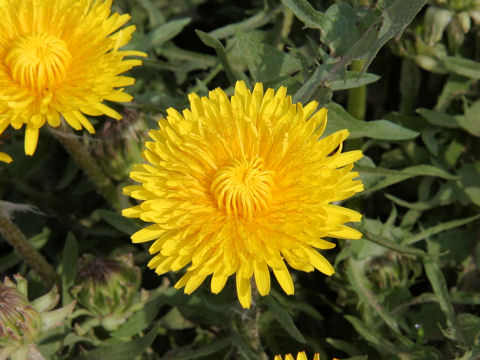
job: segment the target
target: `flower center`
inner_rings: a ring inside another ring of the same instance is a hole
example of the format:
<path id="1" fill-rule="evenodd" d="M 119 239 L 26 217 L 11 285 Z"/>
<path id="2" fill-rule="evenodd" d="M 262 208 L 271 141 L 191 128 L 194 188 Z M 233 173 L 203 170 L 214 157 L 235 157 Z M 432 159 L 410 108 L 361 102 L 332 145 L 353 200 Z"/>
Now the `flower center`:
<path id="1" fill-rule="evenodd" d="M 13 42 L 5 59 L 5 63 L 9 67 L 12 78 L 24 87 L 28 87 L 34 90 L 41 91 L 47 89 L 65 77 L 71 58 L 67 45 L 63 40 L 47 34 L 41 33 L 42 34 L 29 35 L 20 37 Z"/>
<path id="2" fill-rule="evenodd" d="M 240 160 L 236 159 L 229 165 L 224 166 L 218 170 L 214 177 L 210 189 L 215 198 L 220 209 L 225 209 L 228 216 L 243 217 L 252 221 L 254 214 L 266 210 L 271 199 L 271 190 L 273 186 L 273 171 L 262 170 L 264 161 L 261 157 L 249 160 L 243 159 Z"/>

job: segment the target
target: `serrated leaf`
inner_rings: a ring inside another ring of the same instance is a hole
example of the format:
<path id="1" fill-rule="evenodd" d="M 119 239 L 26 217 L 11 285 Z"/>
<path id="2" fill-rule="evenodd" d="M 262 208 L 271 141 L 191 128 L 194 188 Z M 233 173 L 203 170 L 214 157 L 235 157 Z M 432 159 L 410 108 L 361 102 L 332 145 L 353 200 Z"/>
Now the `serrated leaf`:
<path id="1" fill-rule="evenodd" d="M 375 74 L 358 72 L 356 71 L 347 71 L 345 79 L 340 79 L 332 81 L 329 88 L 333 91 L 344 90 L 358 87 L 367 85 L 377 81 L 381 78 Z"/>
<path id="2" fill-rule="evenodd" d="M 272 296 L 266 296 L 266 302 L 269 309 L 276 320 L 283 327 L 285 331 L 289 334 L 296 340 L 301 343 L 308 343 L 295 325 L 293 320 L 289 313 L 282 307 L 278 303 Z"/>
<path id="3" fill-rule="evenodd" d="M 325 136 L 339 130 L 346 129 L 350 131 L 350 139 L 365 137 L 386 140 L 405 140 L 417 137 L 419 133 L 395 124 L 387 120 L 365 121 L 358 120 L 351 116 L 341 105 L 335 103 L 331 103 L 327 105 L 328 113 L 328 118 L 327 127 L 325 131 Z"/>
<path id="4" fill-rule="evenodd" d="M 302 69 L 301 61 L 272 46 L 260 43 L 254 40 L 246 33 L 240 32 L 237 36 L 239 48 L 244 57 L 251 75 L 255 81 L 263 82 L 275 79 L 284 76 L 289 75 Z"/>
<path id="5" fill-rule="evenodd" d="M 154 340 L 157 335 L 159 326 L 158 324 L 153 328 L 144 336 L 135 339 L 131 341 L 105 346 L 99 347 L 78 358 L 82 360 L 124 360 L 122 359 L 130 360 L 144 353 Z"/>
<path id="6" fill-rule="evenodd" d="M 76 239 L 74 235 L 70 231 L 66 238 L 62 256 L 62 272 L 61 276 L 62 286 L 62 302 L 63 306 L 69 304 L 72 300 L 69 291 L 74 284 L 77 269 L 78 253 L 78 247 Z"/>
<path id="7" fill-rule="evenodd" d="M 181 18 L 183 19 L 178 19 L 167 22 L 158 26 L 153 30 L 146 34 L 142 39 L 136 46 L 137 50 L 143 51 L 147 51 L 160 45 L 170 40 L 180 33 L 190 22 L 192 20 L 189 18 Z"/>

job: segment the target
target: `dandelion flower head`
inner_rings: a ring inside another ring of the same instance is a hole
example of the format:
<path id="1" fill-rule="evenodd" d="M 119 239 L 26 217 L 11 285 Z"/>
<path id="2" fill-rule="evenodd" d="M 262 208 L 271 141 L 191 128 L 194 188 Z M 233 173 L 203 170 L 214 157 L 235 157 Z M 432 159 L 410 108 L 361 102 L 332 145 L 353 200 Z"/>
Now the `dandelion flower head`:
<path id="1" fill-rule="evenodd" d="M 280 355 L 276 355 L 274 359 L 275 360 L 295 360 L 295 358 L 290 354 L 288 354 L 283 357 Z M 302 351 L 297 354 L 296 360 L 308 360 L 306 353 Z M 320 355 L 317 353 L 315 353 L 313 359 L 314 360 L 320 360 Z"/>
<path id="2" fill-rule="evenodd" d="M 128 43 L 136 27 L 130 26 L 120 29 L 131 17 L 127 14 L 111 13 L 112 0 L 0 0 L 0 103 L 0 134 L 10 125 L 17 130 L 25 126 L 25 154 L 32 155 L 36 148 L 40 128 L 47 123 L 55 128 L 60 125 L 61 115 L 71 127 L 77 130 L 84 128 L 90 133 L 94 133 L 94 128 L 85 115 L 97 116 L 104 114 L 117 119 L 121 118 L 120 114 L 103 103 L 104 100 L 119 102 L 128 102 L 132 97 L 124 92 L 124 87 L 134 83 L 134 79 L 118 75 L 140 64 L 141 60 L 124 58 L 128 56 L 147 56 L 143 53 L 136 51 L 119 51 L 121 47 Z"/>
<path id="3" fill-rule="evenodd" d="M 200 98 L 195 92 L 189 95 L 190 108 L 180 113 L 171 108 L 167 110 L 167 118 L 159 121 L 159 130 L 151 130 L 149 134 L 153 141 L 147 142 L 144 157 L 150 163 L 134 166 L 130 177 L 141 184 L 126 187 L 123 192 L 143 202 L 122 212 L 124 216 L 140 219 L 153 224 L 131 235 L 134 243 L 155 240 L 149 251 L 155 255 L 147 265 L 158 274 L 179 270 L 190 264 L 185 274 L 174 286 L 190 294 L 211 274 L 211 292 L 217 293 L 222 290 L 229 276 L 235 274 L 238 298 L 243 307 L 251 307 L 251 277 L 255 278 L 256 287 L 261 295 L 269 294 L 270 287 L 270 268 L 286 294 L 294 294 L 294 285 L 286 264 L 295 269 L 308 272 L 316 269 L 328 275 L 335 273 L 333 267 L 317 250 L 331 249 L 336 245 L 323 237 L 358 239 L 361 233 L 343 224 L 362 219 L 359 213 L 330 203 L 343 200 L 362 190 L 363 185 L 352 170 L 353 162 L 363 156 L 360 150 L 341 153 L 342 143 L 348 136 L 347 129 L 318 140 L 326 125 L 327 111 L 323 108 L 316 112 L 318 104 L 314 101 L 304 106 L 292 103 L 292 98 L 286 95 L 286 88 L 263 90 L 262 83 L 256 83 L 252 93 L 242 81 L 236 83 L 234 95 L 230 98 L 220 89 L 212 90 L 207 97 Z"/>

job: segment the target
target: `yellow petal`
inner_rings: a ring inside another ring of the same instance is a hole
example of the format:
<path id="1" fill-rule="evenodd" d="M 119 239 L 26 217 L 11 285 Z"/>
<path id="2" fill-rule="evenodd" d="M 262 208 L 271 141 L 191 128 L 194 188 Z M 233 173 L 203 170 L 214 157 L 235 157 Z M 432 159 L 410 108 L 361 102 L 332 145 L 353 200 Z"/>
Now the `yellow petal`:
<path id="1" fill-rule="evenodd" d="M 266 263 L 262 260 L 254 260 L 254 272 L 256 285 L 259 292 L 262 296 L 268 295 L 270 288 L 270 275 L 268 267 Z"/>
<path id="2" fill-rule="evenodd" d="M 7 163 L 11 163 L 13 160 L 8 154 L 1 152 L 0 153 L 0 161 L 3 162 Z"/>
<path id="3" fill-rule="evenodd" d="M 145 242 L 150 241 L 157 238 L 165 232 L 165 230 L 161 228 L 158 224 L 154 224 L 140 230 L 131 236 L 132 242 L 137 243 Z"/>
<path id="4" fill-rule="evenodd" d="M 277 269 L 273 268 L 273 271 L 276 278 L 280 285 L 287 295 L 293 295 L 294 293 L 294 286 L 293 281 L 288 270 L 284 264 L 284 268 L 280 269 Z"/>
<path id="5" fill-rule="evenodd" d="M 33 155 L 37 146 L 39 131 L 39 129 L 31 126 L 27 125 L 25 133 L 25 138 L 24 149 L 26 154 L 29 155 Z"/>
<path id="6" fill-rule="evenodd" d="M 333 267 L 328 261 L 328 260 L 315 250 L 311 248 L 306 248 L 305 251 L 310 259 L 310 263 L 318 270 L 327 275 L 332 275 L 336 272 L 335 271 Z"/>
<path id="7" fill-rule="evenodd" d="M 250 279 L 245 279 L 241 276 L 241 272 L 237 272 L 236 275 L 236 283 L 237 293 L 240 303 L 241 304 L 243 308 L 250 308 L 251 304 L 251 288 Z"/>

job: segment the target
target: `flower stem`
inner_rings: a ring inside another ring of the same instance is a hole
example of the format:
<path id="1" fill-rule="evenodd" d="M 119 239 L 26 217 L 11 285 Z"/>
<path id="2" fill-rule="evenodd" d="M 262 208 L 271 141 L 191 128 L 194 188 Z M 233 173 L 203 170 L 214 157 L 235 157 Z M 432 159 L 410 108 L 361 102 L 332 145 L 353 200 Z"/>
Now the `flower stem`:
<path id="1" fill-rule="evenodd" d="M 365 120 L 366 108 L 366 96 L 367 92 L 366 89 L 366 85 L 358 87 L 349 90 L 348 95 L 348 101 L 347 108 L 349 113 L 357 119 L 361 120 Z M 351 66 L 351 70 L 360 72 L 363 68 L 366 62 L 362 60 L 354 60 Z"/>
<path id="2" fill-rule="evenodd" d="M 252 284 L 252 304 L 251 308 L 246 309 L 242 309 L 239 315 L 237 324 L 239 333 L 243 340 L 258 354 L 260 359 L 268 360 L 268 357 L 262 348 L 258 323 L 259 318 L 260 314 L 260 308 L 258 307 L 259 293 L 254 284 Z"/>
<path id="3" fill-rule="evenodd" d="M 122 207 L 120 203 L 117 189 L 111 181 L 102 170 L 95 159 L 81 142 L 76 139 L 76 135 L 70 130 L 70 128 L 62 124 L 59 131 L 55 130 L 51 130 L 51 132 L 61 143 L 66 150 L 75 160 L 78 165 L 84 172 L 96 188 L 99 194 L 103 196 L 114 210 L 121 211 Z"/>
<path id="4" fill-rule="evenodd" d="M 37 250 L 33 246 L 19 228 L 11 221 L 7 215 L 0 211 L 0 233 L 14 248 L 17 252 L 35 272 L 36 272 L 46 281 L 48 286 L 55 284 L 60 284 L 60 280 L 58 275 L 55 270 Z"/>

